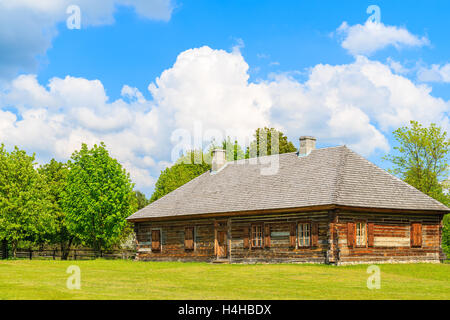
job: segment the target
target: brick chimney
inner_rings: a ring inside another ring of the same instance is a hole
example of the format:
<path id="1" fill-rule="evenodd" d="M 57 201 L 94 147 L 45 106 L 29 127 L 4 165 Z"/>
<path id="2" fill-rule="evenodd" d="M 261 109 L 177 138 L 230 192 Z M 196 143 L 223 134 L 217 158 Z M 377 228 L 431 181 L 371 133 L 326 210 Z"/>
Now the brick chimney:
<path id="1" fill-rule="evenodd" d="M 298 155 L 301 157 L 301 156 L 305 156 L 309 155 L 310 152 L 315 149 L 316 143 L 316 138 L 311 136 L 302 136 L 299 138 L 300 142 L 300 146 Z"/>
<path id="2" fill-rule="evenodd" d="M 212 158 L 211 169 L 212 173 L 214 173 L 220 170 L 226 163 L 226 151 L 223 149 L 214 149 L 213 152 Z"/>

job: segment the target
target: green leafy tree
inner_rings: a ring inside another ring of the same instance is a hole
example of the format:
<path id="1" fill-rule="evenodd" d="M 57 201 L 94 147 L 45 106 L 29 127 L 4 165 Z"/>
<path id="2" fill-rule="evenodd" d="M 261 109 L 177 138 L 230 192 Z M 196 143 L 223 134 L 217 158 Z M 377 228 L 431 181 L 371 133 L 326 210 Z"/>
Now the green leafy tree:
<path id="1" fill-rule="evenodd" d="M 245 157 L 249 158 L 257 156 L 261 156 L 275 154 L 281 154 L 285 153 L 296 152 L 297 150 L 293 143 L 288 140 L 284 133 L 273 128 L 264 127 L 266 128 L 257 128 L 254 135 L 254 139 L 247 148 Z M 276 143 L 273 145 L 271 144 Z"/>
<path id="2" fill-rule="evenodd" d="M 448 175 L 448 158 L 450 150 L 450 141 L 447 137 L 447 133 L 442 131 L 443 130 L 432 123 L 428 128 L 423 126 L 416 121 L 410 121 L 410 127 L 402 127 L 393 132 L 398 145 L 394 147 L 395 153 L 384 157 L 393 163 L 394 167 L 389 170 L 392 174 L 396 175 L 406 182 L 432 197 L 442 202 L 445 202 L 443 190 L 443 181 Z"/>
<path id="3" fill-rule="evenodd" d="M 181 155 L 177 161 L 176 160 L 175 164 L 197 164 L 201 165 L 211 163 L 212 155 L 212 146 L 209 151 L 205 153 L 200 149 L 191 150 L 186 152 L 186 154 Z"/>
<path id="4" fill-rule="evenodd" d="M 124 249 L 135 249 L 135 239 L 136 239 L 134 231 L 134 227 L 133 223 L 127 223 L 123 231 L 117 244 L 119 248 Z M 137 190 L 133 191 L 132 204 L 135 211 L 137 211 L 147 206 L 150 202 L 141 191 Z"/>
<path id="5" fill-rule="evenodd" d="M 48 189 L 48 193 L 51 203 L 51 210 L 49 210 L 53 218 L 53 222 L 54 228 L 52 228 L 53 232 L 49 234 L 49 239 L 51 243 L 59 245 L 61 252 L 61 260 L 67 260 L 72 245 L 77 239 L 73 233 L 69 232 L 68 223 L 65 212 L 62 208 L 62 197 L 67 184 L 67 178 L 69 171 L 67 164 L 62 163 L 53 159 L 47 164 L 41 166 L 38 170 L 41 176 L 46 184 Z"/>
<path id="6" fill-rule="evenodd" d="M 136 209 L 139 210 L 145 207 L 149 204 L 149 200 L 145 197 L 145 194 L 144 194 L 138 190 L 136 190 L 135 192 L 134 190 L 135 199 Z"/>
<path id="7" fill-rule="evenodd" d="M 162 171 L 155 185 L 155 189 L 149 201 L 153 202 L 183 185 L 198 176 L 211 169 L 211 166 L 205 161 L 209 156 L 204 154 L 200 149 L 196 151 L 191 151 L 181 157 L 177 161 L 173 166 L 169 167 Z"/>
<path id="8" fill-rule="evenodd" d="M 442 241 L 444 250 L 448 256 L 446 257 L 450 257 L 450 214 L 446 214 L 444 217 L 443 222 L 443 229 L 442 234 L 443 236 Z M 449 207 L 450 207 L 450 179 L 446 179 L 442 184 L 443 186 L 445 198 L 444 203 L 445 204 Z"/>
<path id="9" fill-rule="evenodd" d="M 428 127 L 424 127 L 416 121 L 411 121 L 409 127 L 402 127 L 394 131 L 393 133 L 398 145 L 393 148 L 395 152 L 383 158 L 393 163 L 393 168 L 389 172 L 400 177 L 401 179 L 428 195 L 448 206 L 450 205 L 448 190 L 445 192 L 449 166 L 448 160 L 450 152 L 450 141 L 447 137 L 447 133 L 433 123 Z M 444 219 L 443 241 L 443 246 L 447 253 L 450 254 L 450 223 L 448 214 Z"/>
<path id="10" fill-rule="evenodd" d="M 19 241 L 25 241 L 33 243 L 42 243 L 45 239 L 46 234 L 53 227 L 51 215 L 48 213 L 51 206 L 46 185 L 38 173 L 35 169 L 35 155 L 27 155 L 26 152 L 16 147 L 12 152 L 6 152 L 3 143 L 0 147 L 0 238 L 6 242 L 11 243 L 14 257 Z"/>
<path id="11" fill-rule="evenodd" d="M 127 223 L 125 219 L 135 211 L 134 201 L 133 186 L 128 173 L 124 170 L 118 161 L 110 156 L 105 146 L 102 142 L 99 146 L 95 145 L 92 149 L 88 149 L 87 145 L 83 144 L 81 150 L 73 153 L 68 164 L 70 169 L 67 179 L 67 185 L 63 195 L 62 206 L 68 221 L 69 232 L 74 233 L 83 243 L 92 247 L 98 256 L 102 249 L 109 248 L 119 241 Z"/>
<path id="12" fill-rule="evenodd" d="M 243 159 L 245 158 L 245 153 L 240 145 L 239 145 L 237 140 L 232 141 L 230 137 L 227 137 L 226 139 L 222 141 L 222 143 L 221 148 L 225 150 L 226 150 L 226 160 L 229 161 L 233 161 Z"/>

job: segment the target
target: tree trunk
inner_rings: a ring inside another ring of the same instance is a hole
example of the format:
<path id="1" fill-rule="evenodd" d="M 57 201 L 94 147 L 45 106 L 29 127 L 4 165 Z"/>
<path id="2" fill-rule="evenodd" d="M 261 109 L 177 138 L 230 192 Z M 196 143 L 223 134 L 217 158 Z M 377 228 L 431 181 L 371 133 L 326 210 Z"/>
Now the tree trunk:
<path id="1" fill-rule="evenodd" d="M 101 257 L 101 247 L 99 243 L 97 242 L 95 242 L 94 246 L 95 258 L 97 258 Z"/>
<path id="2" fill-rule="evenodd" d="M 73 239 L 70 239 L 67 244 L 67 246 L 64 246 L 64 243 L 61 243 L 61 260 L 67 260 L 68 258 L 69 257 L 71 244 Z"/>
<path id="3" fill-rule="evenodd" d="M 6 239 L 3 239 L 2 242 L 2 259 L 8 259 L 8 243 Z"/>
<path id="4" fill-rule="evenodd" d="M 61 256 L 61 260 L 67 260 L 69 255 L 69 250 L 66 250 L 65 246 L 64 248 L 64 243 L 62 243 L 60 244 Z"/>
<path id="5" fill-rule="evenodd" d="M 17 243 L 16 241 L 12 241 L 12 246 L 13 258 L 16 258 L 17 247 Z"/>
<path id="6" fill-rule="evenodd" d="M 70 254 L 70 250 L 65 250 L 65 251 L 61 253 L 61 260 L 68 260 L 69 254 Z"/>

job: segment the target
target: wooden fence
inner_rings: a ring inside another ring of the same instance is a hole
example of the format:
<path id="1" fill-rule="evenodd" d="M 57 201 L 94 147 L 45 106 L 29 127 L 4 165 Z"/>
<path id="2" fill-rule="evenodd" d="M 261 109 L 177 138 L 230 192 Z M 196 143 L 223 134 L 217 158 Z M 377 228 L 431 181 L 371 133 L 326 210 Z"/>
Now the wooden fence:
<path id="1" fill-rule="evenodd" d="M 79 248 L 75 249 L 71 249 L 68 258 L 70 260 L 89 260 L 98 258 L 109 259 L 134 259 L 136 254 L 135 250 L 120 249 L 112 250 L 106 250 L 100 251 L 100 256 L 96 257 L 94 250 L 86 248 Z M 22 248 L 16 250 L 16 258 L 25 259 L 40 259 L 61 260 L 61 251 L 57 249 L 26 249 Z M 3 253 L 0 249 L 0 257 L 3 257 Z M 9 251 L 9 257 L 12 257 L 12 253 L 13 252 Z"/>

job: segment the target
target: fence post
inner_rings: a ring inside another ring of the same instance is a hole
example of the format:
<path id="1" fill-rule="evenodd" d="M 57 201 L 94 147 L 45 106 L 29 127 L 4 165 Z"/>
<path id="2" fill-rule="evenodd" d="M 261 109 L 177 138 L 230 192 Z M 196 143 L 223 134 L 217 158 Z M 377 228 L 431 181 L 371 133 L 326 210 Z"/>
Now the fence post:
<path id="1" fill-rule="evenodd" d="M 56 256 L 56 249 L 53 249 L 53 260 L 55 260 Z"/>
<path id="2" fill-rule="evenodd" d="M 30 247 L 29 252 L 29 259 L 32 260 L 32 257 L 33 251 Z"/>
<path id="3" fill-rule="evenodd" d="M 76 249 L 74 249 L 74 259 L 75 261 L 77 257 L 76 253 Z"/>

